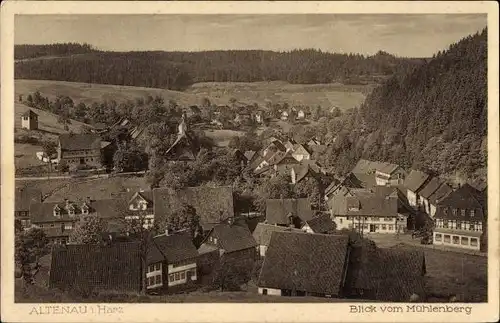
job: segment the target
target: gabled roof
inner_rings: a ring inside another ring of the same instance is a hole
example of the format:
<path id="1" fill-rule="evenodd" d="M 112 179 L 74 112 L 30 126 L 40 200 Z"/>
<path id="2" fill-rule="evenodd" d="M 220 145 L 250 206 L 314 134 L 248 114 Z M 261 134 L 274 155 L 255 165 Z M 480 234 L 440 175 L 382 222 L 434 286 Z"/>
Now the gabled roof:
<path id="1" fill-rule="evenodd" d="M 433 204 L 439 203 L 438 202 L 438 201 L 449 195 L 453 190 L 448 184 L 443 182 L 435 192 L 429 197 L 429 201 Z"/>
<path id="2" fill-rule="evenodd" d="M 322 214 L 315 217 L 314 217 L 310 220 L 306 221 L 306 223 L 309 227 L 315 233 L 322 233 L 326 234 L 331 233 L 335 230 L 335 225 L 328 214 Z"/>
<path id="3" fill-rule="evenodd" d="M 459 219 L 477 221 L 485 219 L 484 209 L 486 205 L 486 198 L 484 193 L 478 191 L 469 185 L 464 183 L 461 187 L 454 191 L 438 202 L 437 210 L 435 216 L 437 218 L 458 220 Z M 466 210 L 465 216 L 462 216 L 460 210 L 453 214 L 452 209 L 461 210 Z M 470 212 L 473 208 L 475 212 L 474 217 L 470 217 Z M 445 212 L 444 208 L 448 208 L 449 210 Z"/>
<path id="4" fill-rule="evenodd" d="M 30 117 L 30 118 L 38 116 L 38 114 L 37 114 L 30 109 L 28 110 L 21 115 L 23 117 Z"/>
<path id="5" fill-rule="evenodd" d="M 401 166 L 394 164 L 385 162 L 371 161 L 363 159 L 360 159 L 352 171 L 352 173 L 359 174 L 357 173 L 364 174 L 370 174 L 376 171 L 386 174 L 391 174 L 397 170 Z"/>
<path id="6" fill-rule="evenodd" d="M 277 140 L 274 140 L 266 147 L 267 149 L 271 147 L 271 146 L 275 146 L 278 150 L 284 152 L 286 151 L 286 147 L 282 144 L 282 142 L 276 139 Z"/>
<path id="7" fill-rule="evenodd" d="M 486 191 L 487 187 L 487 181 L 485 181 L 481 179 L 477 179 L 473 181 L 468 184 L 472 186 L 472 187 L 479 191 Z"/>
<path id="8" fill-rule="evenodd" d="M 255 151 L 249 150 L 250 151 L 245 151 L 244 155 L 247 159 L 248 161 L 252 161 L 252 160 L 256 153 Z"/>
<path id="9" fill-rule="evenodd" d="M 68 151 L 76 150 L 80 150 L 101 149 L 101 138 L 96 134 L 60 134 L 59 137 L 59 141 L 63 150 L 70 150 Z"/>
<path id="10" fill-rule="evenodd" d="M 274 165 L 287 164 L 298 164 L 299 162 L 292 156 L 292 152 L 291 151 L 287 151 L 285 154 L 277 153 L 277 159 L 274 159 L 273 162 Z"/>
<path id="11" fill-rule="evenodd" d="M 313 213 L 311 209 L 311 205 L 309 199 L 305 198 L 301 198 L 297 199 L 270 199 L 266 200 L 266 221 L 270 224 L 281 224 L 285 225 L 288 224 L 288 216 L 290 213 L 294 216 L 299 217 L 303 221 L 307 221 L 313 218 Z"/>
<path id="12" fill-rule="evenodd" d="M 40 190 L 35 188 L 25 187 L 20 187 L 15 189 L 15 203 L 14 207 L 16 212 L 21 211 L 29 211 L 31 203 L 41 203 L 42 199 L 42 195 Z"/>
<path id="13" fill-rule="evenodd" d="M 343 281 L 346 265 L 346 261 L 348 250 L 348 236 L 299 233 L 293 232 L 273 232 L 271 238 L 262 267 L 257 286 L 265 288 L 285 289 L 333 295 L 339 295 L 343 286 Z"/>
<path id="14" fill-rule="evenodd" d="M 426 297 L 424 281 L 424 276 L 426 271 L 425 264 L 425 257 L 423 251 L 411 251 L 392 249 L 383 249 L 368 245 L 364 243 L 362 246 L 356 246 L 352 249 L 348 274 L 349 288 L 353 288 L 373 291 L 374 300 L 383 301 L 390 301 L 409 302 L 412 295 L 417 294 L 422 300 Z"/>
<path id="15" fill-rule="evenodd" d="M 50 271 L 49 286 L 52 288 L 59 288 L 65 290 L 77 289 L 104 290 L 133 291 L 139 292 L 141 288 L 141 260 L 139 243 L 135 242 L 126 242 L 124 243 L 112 243 L 106 246 L 92 245 L 68 245 L 53 249 L 52 254 L 52 259 Z"/>
<path id="16" fill-rule="evenodd" d="M 379 195 L 374 194 L 370 195 L 358 195 L 353 197 L 335 196 L 329 201 L 329 203 L 333 215 L 362 216 L 375 216 L 388 217 L 397 216 L 399 206 L 397 197 L 389 196 L 385 197 Z M 359 211 L 349 210 L 349 206 L 359 206 Z"/>
<path id="17" fill-rule="evenodd" d="M 268 246 L 270 242 L 272 233 L 276 231 L 302 232 L 302 230 L 294 228 L 275 225 L 262 223 L 258 223 L 252 235 L 258 245 Z"/>
<path id="18" fill-rule="evenodd" d="M 421 190 L 419 193 L 419 195 L 427 199 L 435 192 L 436 192 L 439 187 L 441 184 L 438 178 L 437 177 L 433 177 Z"/>
<path id="19" fill-rule="evenodd" d="M 180 233 L 175 233 L 175 234 L 155 236 L 151 241 L 147 259 L 148 264 L 166 261 L 169 264 L 176 263 L 184 260 L 195 259 L 198 255 L 197 250 L 188 234 Z"/>
<path id="20" fill-rule="evenodd" d="M 74 216 L 70 216 L 66 207 L 66 202 L 33 203 L 30 207 L 30 218 L 33 223 L 55 222 L 66 221 L 73 221 L 82 213 L 82 209 L 84 202 L 69 201 L 68 205 L 74 206 L 75 214 Z M 125 201 L 121 199 L 105 199 L 101 200 L 92 200 L 89 205 L 89 214 L 96 214 L 102 218 L 111 219 L 121 218 L 128 209 Z M 58 207 L 60 210 L 60 217 L 54 217 L 54 208 Z"/>
<path id="21" fill-rule="evenodd" d="M 312 153 L 308 148 L 306 145 L 300 144 L 296 144 L 293 146 L 294 154 L 303 153 L 301 154 L 305 153 L 311 155 L 309 154 L 313 154 Z"/>
<path id="22" fill-rule="evenodd" d="M 222 223 L 214 226 L 211 233 L 210 232 L 208 236 L 212 235 L 217 237 L 219 246 L 224 249 L 226 253 L 231 252 L 248 249 L 250 248 L 254 248 L 257 244 L 250 231 L 247 226 L 236 224 L 230 224 Z"/>
<path id="23" fill-rule="evenodd" d="M 411 170 L 411 171 L 407 178 L 405 179 L 404 184 L 408 190 L 417 193 L 421 190 L 428 179 L 429 175 L 423 172 L 416 170 Z"/>
<path id="24" fill-rule="evenodd" d="M 314 177 L 318 175 L 318 172 L 314 171 L 310 165 L 306 164 L 298 164 L 300 165 L 296 165 L 292 166 L 292 168 L 295 173 L 296 178 L 295 179 L 296 183 L 300 182 L 300 181 L 309 176 L 310 176 Z"/>
<path id="25" fill-rule="evenodd" d="M 176 141 L 169 147 L 165 153 L 165 156 L 169 156 L 171 159 L 178 160 L 195 160 L 198 153 L 198 148 L 196 144 L 192 138 L 187 133 L 177 137 Z"/>
<path id="26" fill-rule="evenodd" d="M 214 225 L 222 220 L 234 217 L 233 196 L 233 191 L 231 186 L 221 186 L 217 187 L 201 186 L 196 187 L 189 187 L 174 191 L 168 188 L 155 188 L 153 191 L 154 209 L 155 219 L 161 221 L 169 217 L 175 209 L 180 207 L 184 203 L 190 205 L 196 209 L 197 214 L 200 218 L 200 223 L 205 230 L 211 229 Z"/>

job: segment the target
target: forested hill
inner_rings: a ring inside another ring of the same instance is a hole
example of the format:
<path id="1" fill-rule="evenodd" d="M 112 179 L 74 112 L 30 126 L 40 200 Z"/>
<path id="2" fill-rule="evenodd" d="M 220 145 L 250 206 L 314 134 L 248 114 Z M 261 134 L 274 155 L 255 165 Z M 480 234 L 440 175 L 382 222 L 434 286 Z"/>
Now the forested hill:
<path id="1" fill-rule="evenodd" d="M 192 52 L 164 52 L 160 51 L 138 52 L 102 52 L 87 46 L 79 48 L 65 45 L 68 51 L 64 54 L 64 46 L 48 45 L 46 49 L 38 45 L 19 45 L 15 47 L 15 56 L 18 60 L 15 67 L 15 77 L 19 79 L 39 79 L 163 88 L 181 90 L 197 82 L 243 82 L 266 81 L 286 81 L 292 83 L 306 84 L 338 82 L 356 84 L 379 82 L 397 72 L 410 69 L 424 61 L 424 59 L 399 58 L 384 52 L 380 52 L 372 56 L 366 56 L 355 54 L 339 54 L 322 52 L 317 50 L 295 50 L 287 52 L 279 52 L 256 50 L 239 50 Z M 49 59 L 43 59 L 44 53 L 53 57 Z M 33 59 L 21 60 L 28 57 Z"/>
<path id="2" fill-rule="evenodd" d="M 349 148 L 349 157 L 354 160 L 360 157 L 398 163 L 407 167 L 411 166 L 441 174 L 456 175 L 464 177 L 482 177 L 485 173 L 487 154 L 486 138 L 487 134 L 487 29 L 481 32 L 463 39 L 457 43 L 451 45 L 448 50 L 436 54 L 432 60 L 420 66 L 410 73 L 403 73 L 393 76 L 383 85 L 375 89 L 367 98 L 361 107 L 358 116 L 352 119 L 352 128 L 343 130 L 350 135 L 350 141 L 345 141 L 345 148 Z"/>

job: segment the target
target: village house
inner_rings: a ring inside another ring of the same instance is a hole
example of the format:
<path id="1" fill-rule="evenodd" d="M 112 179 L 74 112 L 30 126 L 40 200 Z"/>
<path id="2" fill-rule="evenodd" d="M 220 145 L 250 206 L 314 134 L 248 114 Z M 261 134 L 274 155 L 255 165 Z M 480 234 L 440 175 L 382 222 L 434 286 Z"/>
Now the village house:
<path id="1" fill-rule="evenodd" d="M 257 111 L 254 116 L 255 122 L 259 124 L 263 124 L 264 123 L 265 113 L 262 111 Z"/>
<path id="2" fill-rule="evenodd" d="M 316 137 L 314 137 L 310 139 L 307 143 L 308 146 L 314 146 L 321 145 L 321 141 Z"/>
<path id="3" fill-rule="evenodd" d="M 37 130 L 38 128 L 38 114 L 37 114 L 30 109 L 29 110 L 22 114 L 21 117 L 21 127 L 24 129 L 33 130 Z"/>
<path id="4" fill-rule="evenodd" d="M 292 165 L 290 173 L 291 179 L 291 184 L 296 184 L 300 182 L 305 179 L 310 179 L 308 178 L 319 180 L 325 173 L 321 166 L 316 163 L 316 161 L 308 160 L 304 160 L 296 165 Z"/>
<path id="5" fill-rule="evenodd" d="M 373 190 L 361 189 L 352 196 L 335 196 L 328 201 L 331 213 L 338 230 L 345 229 L 353 229 L 365 233 L 385 233 L 390 234 L 403 233 L 407 230 L 409 213 L 402 200 L 403 198 L 397 187 L 390 190 L 385 190 L 381 187 Z"/>
<path id="6" fill-rule="evenodd" d="M 301 144 L 295 144 L 293 148 L 293 151 L 292 156 L 298 161 L 307 160 L 311 159 L 311 153 L 306 146 L 305 146 Z"/>
<path id="7" fill-rule="evenodd" d="M 465 184 L 438 202 L 435 217 L 435 226 L 433 234 L 433 243 L 436 245 L 443 245 L 475 250 L 480 250 L 481 246 L 481 235 L 486 232 L 487 210 L 487 202 L 485 194 L 476 190 L 468 184 Z"/>
<path id="8" fill-rule="evenodd" d="M 334 179 L 330 185 L 325 189 L 325 200 L 327 201 L 335 196 L 353 196 L 353 194 L 349 191 L 354 188 L 363 188 L 363 184 L 353 173 L 349 173 L 348 175 L 342 178 L 338 179 Z"/>
<path id="9" fill-rule="evenodd" d="M 429 180 L 420 191 L 418 194 L 419 198 L 418 204 L 426 214 L 430 215 L 430 197 L 437 191 L 441 184 L 440 180 L 436 177 L 433 177 L 430 181 Z"/>
<path id="10" fill-rule="evenodd" d="M 431 218 L 435 216 L 437 209 L 437 205 L 439 201 L 445 198 L 451 193 L 453 192 L 453 190 L 447 183 L 443 182 L 442 182 L 439 187 L 429 198 L 429 207 L 430 213 L 428 214 L 432 217 Z"/>
<path id="11" fill-rule="evenodd" d="M 103 123 L 96 123 L 92 125 L 91 132 L 97 134 L 101 135 L 109 131 L 110 128 L 105 124 Z"/>
<path id="12" fill-rule="evenodd" d="M 207 254 L 214 254 L 215 249 L 218 253 L 218 258 L 212 258 L 213 264 L 211 264 L 212 272 L 216 281 L 224 288 L 229 282 L 246 283 L 251 275 L 257 256 L 257 244 L 250 231 L 245 223 L 235 222 L 233 218 L 230 218 L 225 221 L 215 225 L 209 232 L 197 250 L 201 259 Z"/>
<path id="13" fill-rule="evenodd" d="M 162 223 L 167 219 L 178 209 L 183 205 L 190 205 L 195 209 L 197 214 L 200 218 L 200 223 L 204 231 L 208 232 L 217 224 L 229 218 L 234 218 L 233 191 L 231 186 L 222 186 L 216 187 L 200 186 L 198 187 L 191 187 L 175 190 L 165 187 L 153 189 L 153 200 L 155 221 Z"/>
<path id="14" fill-rule="evenodd" d="M 330 234 L 335 233 L 335 223 L 331 219 L 330 215 L 326 213 L 322 213 L 305 222 L 301 229 L 307 233 Z"/>
<path id="15" fill-rule="evenodd" d="M 30 208 L 31 204 L 36 203 L 42 203 L 42 195 L 40 190 L 35 188 L 25 187 L 19 187 L 15 189 L 15 194 L 14 217 L 16 222 L 21 225 L 23 229 L 28 229 L 31 227 L 30 212 Z"/>
<path id="16" fill-rule="evenodd" d="M 430 180 L 430 176 L 423 172 L 415 170 L 411 170 L 409 175 L 405 178 L 404 185 L 407 189 L 407 196 L 410 206 L 416 208 L 420 200 L 419 192 L 420 192 L 428 182 Z"/>
<path id="17" fill-rule="evenodd" d="M 198 278 L 197 271 L 197 262 L 198 252 L 189 235 L 184 233 L 176 233 L 170 234 L 168 231 L 163 234 L 153 237 L 148 245 L 146 280 L 147 290 L 159 293 L 164 292 L 169 293 L 175 291 L 182 291 L 196 287 Z"/>
<path id="18" fill-rule="evenodd" d="M 96 216 L 105 220 L 109 223 L 116 221 L 121 222 L 125 221 L 124 215 L 127 211 L 126 202 L 121 199 L 114 199 L 92 200 L 88 197 L 83 201 L 71 201 L 67 199 L 62 202 L 55 202 L 33 203 L 30 207 L 30 216 L 32 227 L 40 228 L 44 231 L 49 241 L 55 244 L 64 244 L 68 243 L 70 234 L 74 229 L 78 222 L 84 220 L 89 217 Z"/>
<path id="19" fill-rule="evenodd" d="M 140 292 L 142 287 L 142 266 L 140 246 L 140 242 L 121 242 L 102 245 L 92 245 L 88 244 L 76 245 L 62 245 L 52 249 L 51 265 L 49 275 L 49 287 L 59 289 L 65 291 L 79 291 L 87 293 L 103 291 L 135 292 L 136 293 Z"/>
<path id="20" fill-rule="evenodd" d="M 102 168 L 102 156 L 101 151 L 102 147 L 101 138 L 96 134 L 75 134 L 71 133 L 69 134 L 63 134 L 59 135 L 57 151 L 57 160 L 60 165 L 65 164 L 71 169 L 77 168 L 79 166 L 85 166 L 95 168 Z"/>
<path id="21" fill-rule="evenodd" d="M 287 152 L 289 151 L 293 151 L 295 146 L 298 143 L 292 138 L 288 138 L 287 140 L 283 142 L 283 144 L 285 147 Z"/>
<path id="22" fill-rule="evenodd" d="M 272 141 L 268 144 L 261 150 L 261 156 L 264 158 L 268 157 L 269 154 L 274 154 L 278 152 L 278 151 L 284 153 L 285 153 L 287 149 L 286 148 L 281 141 L 280 141 L 276 139 Z"/>
<path id="23" fill-rule="evenodd" d="M 304 110 L 300 109 L 297 112 L 297 118 L 298 120 L 302 120 L 306 118 L 306 112 Z"/>
<path id="24" fill-rule="evenodd" d="M 242 151 L 238 149 L 231 149 L 230 152 L 232 156 L 233 157 L 239 162 L 241 166 L 245 166 L 248 164 L 248 160 L 244 153 L 240 152 Z"/>
<path id="25" fill-rule="evenodd" d="M 191 136 L 189 132 L 189 126 L 187 120 L 186 114 L 184 113 L 181 120 L 180 124 L 178 126 L 178 133 L 175 142 L 166 150 L 165 155 L 169 161 L 181 161 L 185 162 L 194 161 L 197 156 L 199 151 L 199 147 Z"/>
<path id="26" fill-rule="evenodd" d="M 380 162 L 376 162 L 360 159 L 352 171 L 353 174 L 362 182 L 364 187 L 375 186 L 375 185 L 384 186 L 395 186 L 403 184 L 403 182 L 406 176 L 406 172 L 399 166 L 394 164 Z"/>
<path id="27" fill-rule="evenodd" d="M 244 152 L 244 155 L 247 160 L 247 164 L 252 164 L 254 161 L 258 156 L 257 152 L 252 150 L 249 150 Z"/>
<path id="28" fill-rule="evenodd" d="M 147 229 L 154 227 L 154 216 L 153 195 L 153 191 L 140 191 L 136 192 L 131 192 L 119 194 L 117 198 L 127 201 L 128 211 L 124 215 L 125 220 L 132 221 L 140 221 L 143 227 Z"/>
<path id="29" fill-rule="evenodd" d="M 280 119 L 283 121 L 287 121 L 289 118 L 289 112 L 287 111 L 282 111 L 281 114 Z"/>
<path id="30" fill-rule="evenodd" d="M 300 198 L 298 199 L 270 199 L 266 200 L 266 218 L 265 223 L 275 225 L 294 227 L 300 229 L 305 222 L 313 218 L 313 214 L 310 202 L 308 198 Z"/>
<path id="31" fill-rule="evenodd" d="M 302 230 L 294 228 L 287 227 L 269 224 L 259 222 L 256 227 L 252 234 L 257 244 L 259 255 L 264 258 L 271 238 L 272 232 L 279 231 L 302 232 Z"/>
<path id="32" fill-rule="evenodd" d="M 259 294 L 265 295 L 286 296 L 342 297 L 349 260 L 348 236 L 299 233 L 295 232 L 272 232 L 272 233 L 257 284 Z"/>

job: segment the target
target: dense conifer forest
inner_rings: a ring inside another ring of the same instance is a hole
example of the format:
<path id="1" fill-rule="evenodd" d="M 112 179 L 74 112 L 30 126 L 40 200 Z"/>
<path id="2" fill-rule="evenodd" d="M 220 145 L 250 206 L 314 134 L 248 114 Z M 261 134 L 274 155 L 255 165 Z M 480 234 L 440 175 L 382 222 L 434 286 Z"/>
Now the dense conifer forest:
<path id="1" fill-rule="evenodd" d="M 344 115 L 343 119 L 332 123 L 325 129 L 337 136 L 336 147 L 332 147 L 324 159 L 326 163 L 348 169 L 351 164 L 360 157 L 398 163 L 404 166 L 423 169 L 432 173 L 445 174 L 457 173 L 467 177 L 481 176 L 476 171 L 486 168 L 487 152 L 487 29 L 481 32 L 467 37 L 451 45 L 448 50 L 436 54 L 433 59 L 410 72 L 397 73 L 370 94 L 360 108 Z"/>
<path id="2" fill-rule="evenodd" d="M 338 54 L 322 52 L 317 50 L 295 50 L 287 52 L 279 52 L 256 50 L 243 50 L 188 52 L 166 52 L 158 51 L 136 52 L 106 52 L 95 50 L 90 45 L 64 44 L 53 45 L 17 45 L 15 49 L 16 64 L 15 77 L 19 79 L 39 79 L 162 88 L 181 90 L 196 82 L 244 82 L 267 81 L 285 81 L 298 84 L 310 84 L 338 82 L 356 84 L 379 82 L 398 71 L 410 69 L 424 61 L 424 59 L 399 58 L 381 51 L 374 56 L 365 56 L 357 54 Z M 52 55 L 51 59 L 43 58 Z"/>

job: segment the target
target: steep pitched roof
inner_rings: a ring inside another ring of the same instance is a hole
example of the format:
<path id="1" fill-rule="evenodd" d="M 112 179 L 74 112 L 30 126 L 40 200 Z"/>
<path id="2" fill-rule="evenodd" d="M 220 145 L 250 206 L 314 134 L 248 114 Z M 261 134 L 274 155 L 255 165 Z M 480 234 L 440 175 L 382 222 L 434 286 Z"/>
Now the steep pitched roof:
<path id="1" fill-rule="evenodd" d="M 59 141 L 62 149 L 71 151 L 74 150 L 80 150 L 101 149 L 101 138 L 96 134 L 60 134 L 59 137 Z"/>
<path id="2" fill-rule="evenodd" d="M 477 179 L 473 181 L 468 184 L 472 186 L 472 187 L 479 191 L 486 191 L 487 187 L 487 181 L 485 181 L 481 179 Z"/>
<path id="3" fill-rule="evenodd" d="M 27 117 L 31 118 L 39 115 L 37 114 L 30 109 L 28 110 L 21 115 L 23 117 Z"/>
<path id="4" fill-rule="evenodd" d="M 365 244 L 353 247 L 348 272 L 349 287 L 374 291 L 374 300 L 383 301 L 398 301 L 408 302 L 412 294 L 416 294 L 425 299 L 426 296 L 424 283 L 425 265 L 425 257 L 423 251 L 411 251 L 392 249 L 382 249 Z"/>
<path id="5" fill-rule="evenodd" d="M 427 199 L 435 192 L 436 192 L 440 185 L 441 184 L 438 178 L 434 177 L 420 190 L 419 195 Z"/>
<path id="6" fill-rule="evenodd" d="M 178 233 L 168 235 L 162 234 L 164 235 L 155 236 L 151 241 L 147 259 L 148 264 L 150 264 L 165 261 L 169 264 L 196 258 L 198 254 L 197 250 L 188 234 Z"/>
<path id="7" fill-rule="evenodd" d="M 196 144 L 189 134 L 185 133 L 185 134 L 178 136 L 175 142 L 169 147 L 165 153 L 165 156 L 169 156 L 171 159 L 178 160 L 195 160 L 198 153 L 198 148 Z"/>
<path id="8" fill-rule="evenodd" d="M 247 150 L 249 151 L 245 151 L 244 155 L 247 159 L 248 161 L 252 161 L 254 156 L 255 156 L 256 152 L 252 150 Z"/>
<path id="9" fill-rule="evenodd" d="M 318 174 L 318 172 L 313 169 L 309 164 L 300 164 L 292 166 L 292 168 L 295 173 L 295 182 L 297 183 L 304 179 L 305 178 L 310 176 L 315 178 Z"/>
<path id="10" fill-rule="evenodd" d="M 313 154 L 312 153 L 306 145 L 300 144 L 295 144 L 293 147 L 294 152 L 295 154 L 300 153 L 304 154 L 305 153 L 311 155 L 309 154 Z"/>
<path id="11" fill-rule="evenodd" d="M 31 204 L 30 209 L 30 218 L 33 223 L 51 222 L 72 221 L 81 214 L 84 202 L 79 202 L 69 201 L 69 206 L 73 207 L 75 214 L 74 216 L 70 216 L 65 202 L 35 203 Z M 125 201 L 121 199 L 104 199 L 102 200 L 92 200 L 89 205 L 86 203 L 89 208 L 89 214 L 96 214 L 102 218 L 111 219 L 121 218 L 128 209 Z M 54 217 L 54 209 L 57 206 L 60 210 L 60 217 Z"/>
<path id="12" fill-rule="evenodd" d="M 196 209 L 197 214 L 200 218 L 201 225 L 206 230 L 211 229 L 214 224 L 218 223 L 222 220 L 234 217 L 233 196 L 233 191 L 231 186 L 210 187 L 208 186 L 198 186 L 185 188 L 175 191 L 168 188 L 156 188 L 153 190 L 154 208 L 155 219 L 161 221 L 169 217 L 176 208 L 180 207 L 184 203 L 190 205 Z"/>
<path id="13" fill-rule="evenodd" d="M 336 196 L 329 200 L 329 204 L 331 208 L 332 214 L 336 215 L 359 216 L 380 216 L 382 217 L 397 216 L 398 210 L 398 198 L 390 196 L 385 197 L 374 194 L 366 196 L 368 195 L 350 197 Z M 354 210 L 350 210 L 350 207 L 355 207 L 359 207 L 359 211 Z"/>
<path id="14" fill-rule="evenodd" d="M 371 161 L 363 159 L 360 159 L 352 171 L 352 173 L 359 174 L 370 174 L 376 171 L 386 174 L 391 174 L 401 166 L 394 164 L 385 162 Z"/>
<path id="15" fill-rule="evenodd" d="M 348 250 L 348 236 L 346 236 L 299 233 L 293 232 L 273 232 L 271 238 L 262 267 L 257 286 L 267 288 L 286 289 L 334 295 L 339 295 L 342 288 Z"/>
<path id="16" fill-rule="evenodd" d="M 439 187 L 429 198 L 430 202 L 434 204 L 438 203 L 438 201 L 449 195 L 453 190 L 449 185 L 443 182 Z"/>
<path id="17" fill-rule="evenodd" d="M 323 234 L 331 233 L 335 230 L 335 225 L 328 214 L 321 214 L 321 215 L 314 217 L 310 220 L 306 221 L 306 223 L 311 229 L 314 233 L 325 233 Z"/>
<path id="18" fill-rule="evenodd" d="M 21 211 L 29 211 L 31 203 L 41 203 L 42 197 L 41 191 L 39 189 L 27 187 L 19 187 L 21 188 L 16 188 L 15 193 L 15 203 L 14 207 L 16 212 Z"/>
<path id="19" fill-rule="evenodd" d="M 408 190 L 417 193 L 421 190 L 428 179 L 429 175 L 421 171 L 415 170 L 412 169 L 410 173 L 406 179 L 405 180 L 404 184 Z"/>
<path id="20" fill-rule="evenodd" d="M 232 252 L 236 251 L 243 250 L 255 247 L 257 244 L 255 240 L 247 226 L 236 224 L 230 224 L 222 223 L 215 226 L 214 227 L 209 235 L 214 235 L 218 238 L 218 242 L 219 246 L 227 252 Z"/>
<path id="21" fill-rule="evenodd" d="M 301 198 L 297 199 L 270 199 L 266 200 L 266 221 L 271 224 L 288 224 L 288 216 L 290 213 L 294 216 L 299 217 L 301 220 L 306 221 L 310 220 L 313 216 L 309 199 L 305 198 Z"/>
<path id="22" fill-rule="evenodd" d="M 467 220 L 476 221 L 485 219 L 484 209 L 486 205 L 486 198 L 483 193 L 478 191 L 469 185 L 465 184 L 438 202 L 438 205 L 435 217 L 444 219 Z M 463 217 L 460 211 L 458 211 L 454 214 L 452 209 L 466 210 L 465 214 Z M 474 217 L 470 217 L 470 210 L 474 209 Z M 451 210 L 444 210 L 449 209 Z"/>
<path id="23" fill-rule="evenodd" d="M 303 231 L 299 229 L 275 225 L 262 223 L 258 223 L 252 235 L 253 235 L 254 238 L 257 244 L 260 245 L 268 246 L 270 242 L 272 233 L 276 231 L 286 231 L 297 232 L 301 232 Z"/>
<path id="24" fill-rule="evenodd" d="M 69 245 L 53 249 L 52 254 L 52 259 L 50 271 L 49 286 L 67 290 L 80 288 L 102 290 L 140 291 L 141 287 L 141 268 L 140 247 L 138 242 L 126 242 L 124 243 L 113 243 L 107 246 L 85 245 Z"/>

